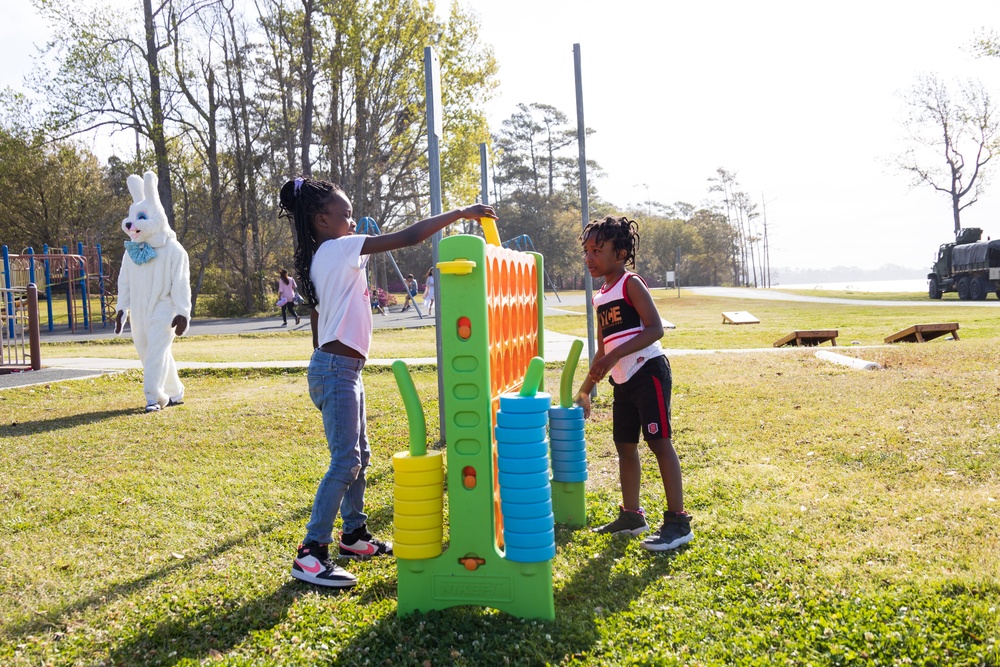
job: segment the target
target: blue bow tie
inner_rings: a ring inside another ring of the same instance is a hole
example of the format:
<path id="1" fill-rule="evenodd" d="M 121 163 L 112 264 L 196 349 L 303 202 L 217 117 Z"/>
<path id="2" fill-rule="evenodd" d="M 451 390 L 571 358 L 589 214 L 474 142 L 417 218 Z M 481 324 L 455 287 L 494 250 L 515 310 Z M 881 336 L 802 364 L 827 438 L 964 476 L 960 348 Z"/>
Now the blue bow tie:
<path id="1" fill-rule="evenodd" d="M 126 241 L 124 245 L 127 252 L 135 264 L 140 265 L 156 257 L 156 252 L 147 242 L 140 242 Z"/>

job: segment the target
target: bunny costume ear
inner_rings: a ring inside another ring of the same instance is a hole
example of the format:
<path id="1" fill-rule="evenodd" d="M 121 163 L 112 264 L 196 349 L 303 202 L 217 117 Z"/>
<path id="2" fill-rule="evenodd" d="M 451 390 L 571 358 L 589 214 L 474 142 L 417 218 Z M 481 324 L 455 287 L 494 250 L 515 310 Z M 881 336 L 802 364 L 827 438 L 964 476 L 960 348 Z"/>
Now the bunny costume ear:
<path id="1" fill-rule="evenodd" d="M 141 202 L 144 198 L 143 187 L 143 179 L 137 175 L 132 174 L 127 179 L 127 186 L 133 200 L 133 204 Z"/>
<path id="2" fill-rule="evenodd" d="M 147 171 L 144 175 L 144 179 L 143 183 L 144 189 L 144 197 L 146 201 L 153 202 L 159 202 L 157 187 L 158 180 L 156 174 L 152 171 Z"/>

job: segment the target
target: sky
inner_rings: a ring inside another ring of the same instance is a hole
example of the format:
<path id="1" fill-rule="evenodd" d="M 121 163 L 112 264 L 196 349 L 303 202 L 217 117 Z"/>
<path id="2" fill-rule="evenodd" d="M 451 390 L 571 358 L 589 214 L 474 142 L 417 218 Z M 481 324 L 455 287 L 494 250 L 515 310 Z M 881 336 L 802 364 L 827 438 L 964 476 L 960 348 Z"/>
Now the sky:
<path id="1" fill-rule="evenodd" d="M 1000 103 L 1000 58 L 974 59 L 969 46 L 983 30 L 1000 30 L 1000 1 L 968 0 L 953 7 L 925 0 L 844 0 L 838 3 L 721 0 L 698 2 L 666 0 L 458 0 L 480 16 L 482 41 L 491 45 L 500 67 L 498 92 L 486 107 L 494 132 L 519 103 L 550 103 L 574 119 L 577 113 L 573 45 L 580 44 L 584 120 L 596 132 L 586 140 L 587 157 L 602 166 L 603 177 L 590 179 L 604 199 L 625 208 L 647 201 L 702 203 L 709 198 L 709 180 L 720 167 L 736 174 L 740 185 L 767 214 L 772 267 L 802 268 L 845 266 L 873 269 L 889 264 L 912 268 L 928 268 L 939 244 L 951 240 L 953 227 L 949 199 L 926 186 L 914 187 L 893 163 L 905 146 L 903 96 L 921 75 L 934 74 L 952 84 L 971 77 L 982 80 Z M 0 86 L 18 86 L 33 66 L 34 45 L 44 43 L 49 30 L 26 1 L 2 0 L 4 21 L 0 22 Z M 1000 174 L 998 170 L 982 198 L 963 213 L 963 226 L 982 226 L 984 234 L 1000 239 Z"/>

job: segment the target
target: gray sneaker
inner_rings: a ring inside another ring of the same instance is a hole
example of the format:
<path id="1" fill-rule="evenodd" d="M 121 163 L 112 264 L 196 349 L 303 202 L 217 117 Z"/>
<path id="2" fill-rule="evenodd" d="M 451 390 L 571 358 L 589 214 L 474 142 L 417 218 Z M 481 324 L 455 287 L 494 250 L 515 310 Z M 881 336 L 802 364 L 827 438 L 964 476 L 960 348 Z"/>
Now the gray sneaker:
<path id="1" fill-rule="evenodd" d="M 641 546 L 649 551 L 660 552 L 675 549 L 693 540 L 693 533 L 690 527 L 691 516 L 685 513 L 679 514 L 669 511 L 664 511 L 664 523 L 656 533 L 642 541 Z"/>
<path id="2" fill-rule="evenodd" d="M 628 534 L 634 536 L 641 534 L 649 529 L 642 507 L 635 511 L 626 509 L 622 506 L 619 506 L 619 514 L 617 518 L 609 523 L 591 530 L 596 533 L 611 534 Z"/>

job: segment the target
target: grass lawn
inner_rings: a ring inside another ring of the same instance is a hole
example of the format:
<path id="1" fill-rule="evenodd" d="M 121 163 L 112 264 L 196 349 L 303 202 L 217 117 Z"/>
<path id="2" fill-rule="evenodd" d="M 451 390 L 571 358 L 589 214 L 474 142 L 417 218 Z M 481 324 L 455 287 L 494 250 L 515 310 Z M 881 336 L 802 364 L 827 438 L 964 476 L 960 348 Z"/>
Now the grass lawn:
<path id="1" fill-rule="evenodd" d="M 395 566 L 392 559 L 346 564 L 361 582 L 348 593 L 319 591 L 290 579 L 289 571 L 327 455 L 320 421 L 301 372 L 202 371 L 186 373 L 186 405 L 149 415 L 141 413 L 140 372 L 0 392 L 0 647 L 1 665 L 649 665 L 1000 665 L 1000 409 L 1000 330 L 994 309 L 929 310 L 905 304 L 884 308 L 657 297 L 662 315 L 679 326 L 664 341 L 667 348 L 764 348 L 792 329 L 841 328 L 841 352 L 879 362 L 885 371 L 859 371 L 818 361 L 811 350 L 674 356 L 673 422 L 696 539 L 674 554 L 650 555 L 636 540 L 558 528 L 554 566 L 556 622 L 524 620 L 470 606 L 397 619 Z M 392 531 L 392 456 L 409 442 L 405 416 L 391 373 L 371 366 L 366 372 L 369 431 L 374 450 L 367 501 L 373 531 L 388 539 Z M 587 425 L 589 523 L 609 521 L 620 499 L 606 383 Z M 850 340 L 871 344 L 910 323 L 960 321 L 962 340 L 851 350 Z M 214 339 L 218 350 L 276 360 L 297 339 L 280 333 L 268 338 Z M 376 331 L 376 345 L 411 356 L 433 356 L 433 340 L 410 343 L 416 331 Z M 437 439 L 436 374 L 414 371 L 432 441 Z M 654 519 L 664 508 L 654 460 L 645 452 L 643 502 Z M 721 325 L 722 310 L 751 310 L 761 325 Z M 581 335 L 583 316 L 549 317 L 547 328 Z M 179 359 L 187 348 L 209 356 L 212 344 L 192 338 L 175 347 Z M 557 392 L 559 368 L 548 367 L 546 387 Z M 408 351 L 429 343 L 429 354 Z"/>

